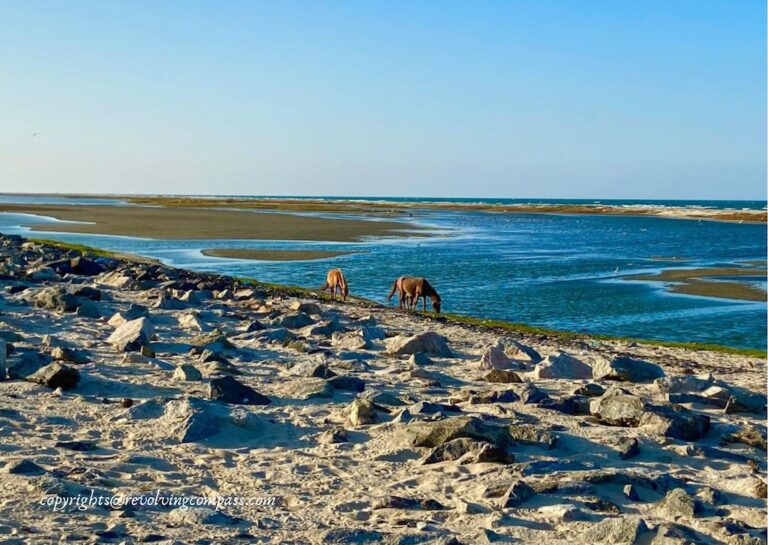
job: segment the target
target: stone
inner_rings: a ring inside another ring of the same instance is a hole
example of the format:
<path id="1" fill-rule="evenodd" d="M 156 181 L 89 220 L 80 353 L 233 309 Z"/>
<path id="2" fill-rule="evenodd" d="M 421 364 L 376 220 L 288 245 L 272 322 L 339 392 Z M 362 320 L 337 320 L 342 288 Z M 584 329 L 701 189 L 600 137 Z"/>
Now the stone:
<path id="1" fill-rule="evenodd" d="M 299 313 L 313 314 L 317 315 L 322 314 L 322 310 L 320 306 L 313 302 L 297 301 L 291 302 L 290 309 L 298 312 Z"/>
<path id="2" fill-rule="evenodd" d="M 64 390 L 74 388 L 80 380 L 80 374 L 78 370 L 74 368 L 58 362 L 47 365 L 27 377 L 28 381 L 40 384 L 48 387 L 52 389 L 60 388 Z"/>
<path id="3" fill-rule="evenodd" d="M 664 372 L 659 366 L 649 362 L 625 356 L 618 356 L 611 359 L 601 358 L 593 365 L 593 378 L 598 379 L 640 383 L 651 382 L 665 376 Z"/>
<path id="4" fill-rule="evenodd" d="M 563 351 L 559 351 L 550 355 L 535 366 L 532 374 L 535 378 L 544 379 L 581 379 L 592 378 L 592 367 L 573 356 Z"/>
<path id="5" fill-rule="evenodd" d="M 542 356 L 533 348 L 520 342 L 515 340 L 507 339 L 504 343 L 505 349 L 505 353 L 511 358 L 518 361 L 528 362 L 532 364 L 536 364 L 542 360 Z"/>
<path id="6" fill-rule="evenodd" d="M 241 383 L 231 376 L 227 376 L 210 380 L 208 398 L 232 404 L 257 405 L 265 405 L 271 403 L 269 399 L 251 388 Z"/>
<path id="7" fill-rule="evenodd" d="M 186 526 L 207 525 L 219 525 L 228 526 L 237 524 L 237 520 L 232 517 L 212 508 L 204 507 L 190 507 L 186 506 L 171 510 L 166 516 L 169 522 Z"/>
<path id="8" fill-rule="evenodd" d="M 103 297 L 102 292 L 98 289 L 87 286 L 82 286 L 72 293 L 77 297 L 84 298 L 93 301 L 101 301 Z"/>
<path id="9" fill-rule="evenodd" d="M 333 332 L 331 341 L 333 346 L 341 350 L 346 350 L 353 351 L 371 348 L 369 341 L 363 336 L 363 330 L 355 330 L 357 331 L 343 333 L 341 332 Z"/>
<path id="10" fill-rule="evenodd" d="M 626 437 L 619 440 L 617 444 L 617 448 L 619 456 L 622 460 L 630 459 L 636 456 L 640 453 L 639 443 L 637 439 L 633 437 Z"/>
<path id="11" fill-rule="evenodd" d="M 665 377 L 654 380 L 654 385 L 659 392 L 663 394 L 676 393 L 682 393 L 699 392 L 705 390 L 713 385 L 712 377 L 702 378 L 689 375 Z"/>
<path id="12" fill-rule="evenodd" d="M 415 510 L 442 510 L 446 508 L 434 499 L 415 499 L 392 495 L 388 495 L 373 503 L 372 509 L 392 509 Z"/>
<path id="13" fill-rule="evenodd" d="M 288 391 L 288 395 L 293 398 L 301 400 L 305 400 L 321 398 L 331 398 L 333 395 L 333 388 L 329 383 L 322 379 L 315 379 L 296 380 L 291 384 Z"/>
<path id="14" fill-rule="evenodd" d="M 349 423 L 353 426 L 360 426 L 375 423 L 377 419 L 373 404 L 370 400 L 357 398 L 351 403 L 347 410 L 347 416 Z"/>
<path id="15" fill-rule="evenodd" d="M 537 446 L 549 450 L 553 449 L 556 445 L 557 441 L 557 437 L 548 430 L 540 426 L 529 424 L 513 424 L 508 427 L 509 436 L 516 442 L 521 444 Z"/>
<path id="16" fill-rule="evenodd" d="M 656 530 L 656 534 L 649 545 L 697 545 L 701 542 L 694 531 L 684 526 L 676 524 L 662 523 L 657 526 Z"/>
<path id="17" fill-rule="evenodd" d="M 85 318 L 97 319 L 101 318 L 103 314 L 101 307 L 97 302 L 90 300 L 85 300 L 82 304 L 78 306 L 76 313 L 77 316 Z"/>
<path id="18" fill-rule="evenodd" d="M 73 274 L 85 276 L 96 276 L 106 271 L 103 265 L 91 259 L 81 256 L 71 258 L 69 265 L 70 270 Z"/>
<path id="19" fill-rule="evenodd" d="M 361 379 L 356 377 L 342 376 L 334 376 L 328 380 L 329 385 L 333 387 L 333 389 L 338 390 L 356 392 L 363 392 L 365 389 L 365 382 Z"/>
<path id="20" fill-rule="evenodd" d="M 521 383 L 523 382 L 519 375 L 516 372 L 512 371 L 498 369 L 494 369 L 489 372 L 484 378 L 485 381 L 492 383 Z"/>
<path id="21" fill-rule="evenodd" d="M 742 426 L 736 431 L 723 436 L 723 441 L 727 443 L 739 443 L 757 448 L 763 453 L 768 449 L 765 430 L 751 424 L 747 424 Z"/>
<path id="22" fill-rule="evenodd" d="M 202 373 L 194 365 L 190 364 L 182 364 L 175 369 L 173 376 L 176 380 L 183 381 L 198 381 L 202 380 Z"/>
<path id="23" fill-rule="evenodd" d="M 46 470 L 29 459 L 22 459 L 19 460 L 8 462 L 3 469 L 4 472 L 9 474 L 33 476 L 45 474 Z"/>
<path id="24" fill-rule="evenodd" d="M 186 313 L 178 317 L 178 322 L 181 327 L 188 330 L 192 330 L 200 332 L 207 332 L 211 330 L 210 326 L 202 321 L 196 313 Z"/>
<path id="25" fill-rule="evenodd" d="M 537 511 L 538 516 L 546 520 L 557 522 L 568 522 L 580 520 L 584 519 L 584 513 L 583 513 L 572 505 L 564 504 L 557 504 L 540 507 Z"/>
<path id="26" fill-rule="evenodd" d="M 625 497 L 631 501 L 641 501 L 636 487 L 632 484 L 628 484 L 623 487 L 623 493 Z"/>
<path id="27" fill-rule="evenodd" d="M 622 516 L 615 518 L 606 518 L 590 527 L 581 534 L 580 540 L 585 543 L 604 543 L 612 545 L 632 545 L 638 542 L 641 536 L 649 530 L 645 522 L 642 518 L 635 516 Z"/>
<path id="28" fill-rule="evenodd" d="M 520 368 L 520 364 L 506 355 L 503 344 L 497 342 L 497 344 L 487 348 L 483 353 L 478 363 L 479 369 L 490 370 L 496 369 L 503 370 L 513 368 Z"/>
<path id="29" fill-rule="evenodd" d="M 322 433 L 318 438 L 318 442 L 324 444 L 336 444 L 341 443 L 348 442 L 348 436 L 346 431 L 342 426 L 337 426 L 333 428 Z"/>
<path id="30" fill-rule="evenodd" d="M 599 397 L 605 394 L 605 389 L 600 385 L 596 383 L 588 383 L 583 385 L 582 385 L 573 390 L 573 395 L 580 395 L 588 397 Z"/>
<path id="31" fill-rule="evenodd" d="M 416 366 L 421 366 L 430 365 L 434 363 L 428 356 L 428 355 L 422 352 L 418 352 L 411 355 L 408 361 L 409 365 Z"/>
<path id="32" fill-rule="evenodd" d="M 57 441 L 53 447 L 61 448 L 78 452 L 86 452 L 91 451 L 99 449 L 98 448 L 97 444 L 91 441 Z"/>
<path id="33" fill-rule="evenodd" d="M 311 378 L 318 378 L 329 379 L 337 375 L 328 366 L 325 362 L 319 362 L 309 360 L 311 361 L 303 361 L 296 364 L 290 368 L 289 374 L 293 376 L 297 376 Z"/>
<path id="34" fill-rule="evenodd" d="M 125 352 L 138 351 L 144 346 L 150 343 L 154 335 L 154 328 L 148 318 L 144 317 L 129 321 L 117 327 L 107 340 L 111 344 L 119 351 Z"/>
<path id="35" fill-rule="evenodd" d="M 440 403 L 421 401 L 412 405 L 408 409 L 411 414 L 420 415 L 451 412 L 460 412 L 460 408 L 455 405 L 448 405 Z"/>
<path id="36" fill-rule="evenodd" d="M 657 504 L 657 510 L 662 514 L 675 519 L 680 517 L 685 518 L 692 518 L 697 510 L 694 498 L 687 493 L 683 488 L 676 488 L 669 491 L 663 499 Z"/>
<path id="37" fill-rule="evenodd" d="M 522 385 L 513 387 L 515 392 L 519 396 L 520 400 L 523 404 L 534 404 L 539 403 L 548 398 L 549 396 L 545 391 L 530 383 L 523 383 Z"/>
<path id="38" fill-rule="evenodd" d="M 278 322 L 279 326 L 289 329 L 297 329 L 302 328 L 314 323 L 314 321 L 308 314 L 300 312 L 284 315 Z"/>
<path id="39" fill-rule="evenodd" d="M 22 353 L 12 359 L 7 361 L 7 374 L 9 379 L 24 379 L 38 371 L 50 362 L 50 357 L 44 354 L 34 351 L 28 351 Z"/>
<path id="40" fill-rule="evenodd" d="M 29 298 L 29 302 L 36 307 L 44 309 L 62 312 L 72 312 L 76 310 L 82 299 L 66 292 L 62 287 L 56 286 L 48 286 L 33 293 Z"/>
<path id="41" fill-rule="evenodd" d="M 705 436 L 710 429 L 710 416 L 690 411 L 679 405 L 672 405 L 656 408 L 643 414 L 639 422 L 642 431 L 649 434 L 670 437 L 687 441 L 694 441 Z"/>
<path id="42" fill-rule="evenodd" d="M 66 347 L 56 346 L 51 351 L 51 357 L 55 360 L 68 362 L 82 365 L 88 363 L 89 359 L 85 354 L 80 351 Z"/>
<path id="43" fill-rule="evenodd" d="M 436 447 L 454 439 L 463 437 L 491 443 L 500 447 L 506 447 L 511 441 L 508 430 L 504 427 L 485 423 L 477 417 L 457 416 L 433 422 L 412 422 L 405 429 L 407 440 L 410 446 L 419 447 Z"/>
<path id="44" fill-rule="evenodd" d="M 386 341 L 386 348 L 388 353 L 392 355 L 408 355 L 420 352 L 439 357 L 452 357 L 452 352 L 449 348 L 447 338 L 441 335 L 431 332 L 425 332 L 408 337 L 401 335 L 391 338 Z"/>
<path id="45" fill-rule="evenodd" d="M 507 491 L 501 498 L 501 504 L 502 508 L 508 508 L 517 507 L 525 501 L 533 496 L 535 492 L 532 487 L 522 480 L 517 480 L 511 484 Z"/>
<path id="46" fill-rule="evenodd" d="M 4 339 L 0 339 L 0 381 L 5 380 L 7 372 L 6 363 L 7 365 L 7 354 L 8 350 L 6 341 Z"/>
<path id="47" fill-rule="evenodd" d="M 605 396 L 593 400 L 590 406 L 591 414 L 597 418 L 603 424 L 615 426 L 637 426 L 646 411 L 646 403 L 638 396 L 618 394 L 607 398 Z"/>
<path id="48" fill-rule="evenodd" d="M 217 417 L 212 408 L 202 400 L 194 398 L 169 401 L 164 409 L 162 418 L 163 428 L 172 436 L 182 443 L 194 442 L 204 440 L 218 433 L 221 428 L 221 419 Z"/>

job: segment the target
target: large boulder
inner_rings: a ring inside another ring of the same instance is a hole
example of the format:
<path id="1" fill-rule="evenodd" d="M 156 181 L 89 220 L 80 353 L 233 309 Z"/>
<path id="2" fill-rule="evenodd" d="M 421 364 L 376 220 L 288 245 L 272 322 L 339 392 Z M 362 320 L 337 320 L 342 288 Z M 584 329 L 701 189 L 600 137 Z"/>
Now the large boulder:
<path id="1" fill-rule="evenodd" d="M 24 379 L 33 374 L 46 365 L 52 360 L 48 355 L 33 351 L 26 351 L 8 361 L 7 364 L 7 374 L 9 379 Z"/>
<path id="2" fill-rule="evenodd" d="M 341 332 L 336 332 L 332 333 L 332 345 L 339 350 L 345 350 L 354 351 L 371 348 L 370 340 L 366 338 L 362 329 L 345 333 Z"/>
<path id="3" fill-rule="evenodd" d="M 584 543 L 602 543 L 614 545 L 633 545 L 638 542 L 641 536 L 649 531 L 648 527 L 642 518 L 635 516 L 623 516 L 616 518 L 606 518 L 590 527 L 580 535 L 580 541 Z"/>
<path id="4" fill-rule="evenodd" d="M 308 314 L 301 312 L 289 314 L 282 317 L 278 322 L 279 326 L 290 329 L 296 329 L 308 326 L 316 322 Z"/>
<path id="5" fill-rule="evenodd" d="M 409 355 L 421 352 L 440 357 L 451 357 L 453 354 L 449 347 L 447 338 L 436 333 L 430 332 L 425 332 L 408 337 L 403 335 L 399 335 L 386 341 L 386 348 L 388 353 L 394 355 Z"/>
<path id="6" fill-rule="evenodd" d="M 665 376 L 664 372 L 659 366 L 649 362 L 625 356 L 618 356 L 610 359 L 602 358 L 593 365 L 593 378 L 599 379 L 641 383 L 650 382 Z"/>
<path id="7" fill-rule="evenodd" d="M 674 519 L 679 517 L 688 518 L 692 518 L 698 509 L 694 498 L 687 493 L 683 488 L 676 488 L 669 491 L 665 497 L 661 500 L 657 506 L 657 510 L 662 514 Z"/>
<path id="8" fill-rule="evenodd" d="M 592 367 L 573 356 L 563 351 L 559 351 L 552 354 L 536 365 L 533 371 L 533 376 L 542 379 L 585 379 L 592 378 Z"/>
<path id="9" fill-rule="evenodd" d="M 271 403 L 270 399 L 238 381 L 234 378 L 229 376 L 212 379 L 209 385 L 208 397 L 212 400 L 216 400 L 231 404 L 254 405 L 265 405 Z"/>
<path id="10" fill-rule="evenodd" d="M 448 461 L 455 461 L 460 460 L 461 464 L 474 463 L 501 463 L 505 464 L 514 463 L 514 457 L 506 452 L 505 448 L 497 446 L 489 442 L 479 441 L 469 438 L 457 438 L 434 448 L 422 463 L 426 465 Z"/>
<path id="11" fill-rule="evenodd" d="M 110 336 L 107 340 L 112 345 L 119 351 L 127 352 L 140 350 L 143 346 L 148 346 L 154 334 L 154 328 L 151 323 L 146 317 L 136 319 L 126 322 L 118 327 Z"/>
<path id="12" fill-rule="evenodd" d="M 81 302 L 80 298 L 66 292 L 62 287 L 56 286 L 49 286 L 36 291 L 27 300 L 33 305 L 39 308 L 64 312 L 71 312 L 75 311 Z"/>
<path id="13" fill-rule="evenodd" d="M 532 364 L 536 364 L 542 360 L 542 356 L 533 348 L 518 341 L 509 339 L 504 342 L 506 355 L 515 360 Z"/>
<path id="14" fill-rule="evenodd" d="M 592 400 L 590 407 L 591 414 L 597 418 L 601 423 L 614 426 L 637 426 L 646 411 L 646 405 L 642 398 L 632 395 L 619 394 Z"/>
<path id="15" fill-rule="evenodd" d="M 500 343 L 496 343 L 498 344 L 488 347 L 482 354 L 478 364 L 480 369 L 489 370 L 504 370 L 512 368 L 519 369 L 521 368 L 520 363 L 508 357 L 504 349 L 504 345 Z"/>
<path id="16" fill-rule="evenodd" d="M 639 425 L 644 432 L 653 435 L 659 435 L 689 441 L 694 441 L 706 435 L 710 427 L 710 416 L 693 412 L 679 405 L 670 405 L 672 406 L 656 407 L 642 415 Z"/>
<path id="17" fill-rule="evenodd" d="M 405 432 L 409 445 L 416 447 L 435 447 L 458 438 L 469 438 L 481 441 L 486 441 L 503 448 L 512 442 L 507 428 L 486 423 L 476 417 L 469 417 L 457 416 L 433 422 L 414 422 L 406 427 Z"/>
<path id="18" fill-rule="evenodd" d="M 69 265 L 71 273 L 86 276 L 95 276 L 103 273 L 105 269 L 103 265 L 95 261 L 82 256 L 79 256 L 71 259 Z"/>
<path id="19" fill-rule="evenodd" d="M 72 367 L 62 364 L 58 362 L 54 362 L 43 367 L 27 377 L 28 381 L 43 385 L 53 389 L 59 388 L 66 389 L 74 388 L 78 383 L 80 379 L 80 374 L 78 370 Z"/>

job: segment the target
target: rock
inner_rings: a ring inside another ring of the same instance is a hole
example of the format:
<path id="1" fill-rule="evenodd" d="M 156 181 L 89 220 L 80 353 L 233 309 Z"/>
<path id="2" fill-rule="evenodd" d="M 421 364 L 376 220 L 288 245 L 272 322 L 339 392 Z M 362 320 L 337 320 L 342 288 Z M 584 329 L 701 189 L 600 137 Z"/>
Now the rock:
<path id="1" fill-rule="evenodd" d="M 662 523 L 657 526 L 655 536 L 651 542 L 651 545 L 696 545 L 701 542 L 694 531 L 686 527 L 675 524 Z"/>
<path id="2" fill-rule="evenodd" d="M 430 499 L 425 500 L 421 499 L 406 498 L 399 496 L 389 495 L 373 503 L 372 509 L 392 509 L 415 510 L 442 510 L 446 508 L 436 500 Z"/>
<path id="3" fill-rule="evenodd" d="M 178 318 L 178 322 L 181 327 L 188 330 L 192 330 L 200 332 L 207 332 L 211 330 L 210 326 L 202 321 L 197 314 L 193 312 L 194 313 L 189 313 L 183 314 Z"/>
<path id="4" fill-rule="evenodd" d="M 73 274 L 87 276 L 96 276 L 104 272 L 104 266 L 97 262 L 82 256 L 79 256 L 71 259 L 69 264 L 71 273 Z"/>
<path id="5" fill-rule="evenodd" d="M 86 300 L 81 303 L 78 307 L 76 313 L 77 316 L 86 318 L 97 319 L 101 318 L 103 314 L 101 307 L 97 302 L 90 300 Z"/>
<path id="6" fill-rule="evenodd" d="M 670 405 L 672 406 L 659 407 L 642 415 L 639 425 L 645 433 L 670 437 L 690 441 L 694 441 L 706 435 L 710 427 L 710 417 L 706 415 L 692 412 L 679 405 Z"/>
<path id="7" fill-rule="evenodd" d="M 426 332 L 408 337 L 401 335 L 391 338 L 386 341 L 387 353 L 394 355 L 405 355 L 414 354 L 419 352 L 440 357 L 452 357 L 452 352 L 449 347 L 446 337 L 432 332 Z"/>
<path id="8" fill-rule="evenodd" d="M 144 317 L 129 321 L 119 326 L 106 341 L 111 344 L 119 351 L 128 352 L 140 350 L 142 346 L 148 345 L 154 336 L 154 328 L 151 323 L 145 316 Z"/>
<path id="9" fill-rule="evenodd" d="M 470 396 L 464 399 L 466 401 L 473 405 L 479 404 L 502 403 L 512 403 L 520 400 L 520 397 L 515 390 L 489 390 L 477 393 L 473 391 L 465 392 Z M 463 391 L 458 395 L 465 395 Z"/>
<path id="10" fill-rule="evenodd" d="M 747 424 L 742 426 L 736 431 L 728 434 L 723 437 L 723 441 L 727 443 L 739 443 L 754 447 L 764 453 L 768 447 L 766 440 L 766 435 L 765 430 L 751 424 Z"/>
<path id="11" fill-rule="evenodd" d="M 34 373 L 27 377 L 28 381 L 40 384 L 48 387 L 52 389 L 61 388 L 64 390 L 74 388 L 78 383 L 80 379 L 80 372 L 75 368 L 56 362 L 45 366 Z"/>
<path id="12" fill-rule="evenodd" d="M 333 395 L 333 388 L 329 383 L 322 379 L 305 379 L 294 382 L 289 388 L 288 395 L 293 398 L 301 400 L 306 400 L 320 398 L 331 398 Z"/>
<path id="13" fill-rule="evenodd" d="M 592 368 L 585 363 L 571 355 L 563 351 L 559 351 L 554 354 L 550 355 L 542 361 L 536 365 L 533 371 L 533 377 L 542 379 L 583 379 L 592 377 Z"/>
<path id="14" fill-rule="evenodd" d="M 51 356 L 54 360 L 80 364 L 80 365 L 88 363 L 89 359 L 86 355 L 79 351 L 64 347 L 56 347 L 51 350 Z"/>
<path id="15" fill-rule="evenodd" d="M 626 437 L 619 440 L 617 444 L 617 448 L 619 453 L 619 457 L 623 460 L 629 459 L 639 455 L 640 451 L 639 447 L 639 443 L 637 439 L 633 437 Z"/>
<path id="16" fill-rule="evenodd" d="M 553 449 L 557 442 L 557 437 L 549 431 L 539 426 L 528 424 L 511 424 L 508 429 L 509 434 L 514 441 L 521 444 L 538 446 L 547 450 Z"/>
<path id="17" fill-rule="evenodd" d="M 428 355 L 422 352 L 418 352 L 411 355 L 408 361 L 409 365 L 416 366 L 420 366 L 431 365 L 435 362 L 428 357 Z"/>
<path id="18" fill-rule="evenodd" d="M 636 488 L 633 484 L 628 484 L 624 486 L 623 491 L 624 496 L 631 501 L 640 501 L 639 495 Z"/>
<path id="19" fill-rule="evenodd" d="M 251 388 L 241 383 L 230 376 L 212 379 L 209 385 L 209 399 L 216 400 L 232 404 L 259 405 L 265 405 L 271 403 L 269 399 Z"/>
<path id="20" fill-rule="evenodd" d="M 308 326 L 302 330 L 302 335 L 307 336 L 321 336 L 328 337 L 335 333 L 346 331 L 345 327 L 339 323 L 337 319 L 332 319 Z"/>
<path id="21" fill-rule="evenodd" d="M 333 428 L 322 433 L 318 438 L 318 442 L 324 444 L 334 444 L 347 442 L 348 438 L 346 430 L 342 426 L 337 426 Z"/>
<path id="22" fill-rule="evenodd" d="M 3 469 L 4 472 L 9 474 L 35 476 L 45 474 L 46 470 L 29 459 L 22 459 L 20 460 L 8 462 Z"/>
<path id="23" fill-rule="evenodd" d="M 537 515 L 544 519 L 555 522 L 568 522 L 580 520 L 584 519 L 584 513 L 583 513 L 572 505 L 564 504 L 558 504 L 554 505 L 549 505 L 541 507 L 537 510 Z"/>
<path id="24" fill-rule="evenodd" d="M 49 363 L 50 359 L 47 355 L 34 351 L 27 351 L 7 361 L 7 370 L 8 378 L 13 379 L 24 379 L 31 375 Z"/>
<path id="25" fill-rule="evenodd" d="M 684 376 L 665 377 L 654 380 L 654 385 L 660 393 L 681 393 L 700 392 L 712 386 L 712 377 L 702 378 L 689 375 L 682 375 Z"/>
<path id="26" fill-rule="evenodd" d="M 5 380 L 7 372 L 6 364 L 7 362 L 7 354 L 8 350 L 6 341 L 4 339 L 0 339 L 0 381 Z"/>
<path id="27" fill-rule="evenodd" d="M 448 405 L 440 403 L 421 401 L 408 408 L 409 412 L 416 415 L 426 415 L 438 413 L 455 412 L 460 412 L 460 408 L 454 405 Z"/>
<path id="28" fill-rule="evenodd" d="M 509 432 L 506 428 L 486 423 L 475 417 L 457 416 L 434 422 L 413 422 L 407 426 L 405 430 L 410 446 L 419 447 L 436 447 L 454 439 L 465 437 L 481 441 L 486 441 L 500 447 L 506 447 L 510 442 Z"/>
<path id="29" fill-rule="evenodd" d="M 355 377 L 343 376 L 336 376 L 329 379 L 328 382 L 335 390 L 349 391 L 354 392 L 363 392 L 365 389 L 365 382 L 361 379 Z"/>
<path id="30" fill-rule="evenodd" d="M 620 394 L 605 398 L 605 395 L 592 401 L 590 406 L 591 414 L 597 418 L 601 423 L 614 426 L 637 426 L 646 410 L 646 403 L 638 396 Z"/>
<path id="31" fill-rule="evenodd" d="M 695 500 L 682 488 L 675 488 L 667 493 L 667 495 L 661 500 L 657 506 L 657 510 L 663 515 L 676 519 L 679 517 L 688 518 L 692 518 L 697 510 Z"/>
<path id="32" fill-rule="evenodd" d="M 73 295 L 69 294 L 62 288 L 58 286 L 49 286 L 34 292 L 28 299 L 30 303 L 39 308 L 63 312 L 72 312 L 76 310 L 78 305 L 81 303 L 81 299 Z"/>
<path id="33" fill-rule="evenodd" d="M 523 382 L 519 375 L 516 372 L 512 371 L 498 369 L 494 369 L 489 372 L 484 378 L 485 381 L 492 383 L 521 383 Z"/>
<path id="34" fill-rule="evenodd" d="M 532 364 L 536 364 L 542 360 L 541 355 L 533 348 L 518 341 L 507 339 L 504 343 L 505 349 L 505 353 L 511 358 L 518 361 L 529 362 Z"/>
<path id="35" fill-rule="evenodd" d="M 626 356 L 618 356 L 611 359 L 602 358 L 593 365 L 593 377 L 597 379 L 644 383 L 653 381 L 656 379 L 664 377 L 664 372 L 658 365 L 642 360 L 636 359 Z"/>
<path id="36" fill-rule="evenodd" d="M 521 480 L 513 482 L 501 499 L 501 504 L 502 508 L 508 508 L 517 507 L 522 503 L 534 495 L 534 490 L 525 482 Z"/>
<path id="37" fill-rule="evenodd" d="M 311 378 L 319 378 L 328 379 L 336 376 L 336 374 L 330 369 L 326 363 L 313 361 L 304 361 L 296 364 L 290 368 L 289 375 Z"/>
<path id="38" fill-rule="evenodd" d="M 314 323 L 314 320 L 306 314 L 302 312 L 297 312 L 299 313 L 287 314 L 280 319 L 278 323 L 280 326 L 289 329 L 297 329 L 302 328 Z"/>
<path id="39" fill-rule="evenodd" d="M 91 441 L 57 441 L 53 447 L 61 448 L 78 452 L 86 452 L 91 451 L 99 449 L 98 448 L 97 444 Z"/>
<path id="40" fill-rule="evenodd" d="M 169 401 L 164 409 L 164 413 L 162 417 L 163 429 L 182 443 L 200 441 L 217 434 L 221 427 L 221 422 L 211 407 L 202 400 L 194 398 Z M 137 406 L 136 409 L 142 406 Z"/>
<path id="41" fill-rule="evenodd" d="M 534 404 L 539 403 L 548 398 L 549 396 L 545 391 L 537 387 L 531 383 L 525 383 L 519 386 L 515 386 L 514 389 L 523 404 Z"/>
<path id="42" fill-rule="evenodd" d="M 442 444 L 434 448 L 422 463 L 426 465 L 448 461 L 452 461 L 461 460 L 461 463 L 500 463 L 505 464 L 514 463 L 514 457 L 506 452 L 506 449 L 487 442 L 481 442 L 468 438 L 458 438 Z"/>
<path id="43" fill-rule="evenodd" d="M 290 309 L 299 312 L 297 313 L 313 314 L 317 315 L 322 314 L 322 310 L 320 306 L 313 302 L 293 301 L 290 306 Z"/>
<path id="44" fill-rule="evenodd" d="M 585 543 L 605 543 L 613 545 L 632 545 L 638 542 L 641 535 L 649 531 L 645 522 L 642 518 L 634 516 L 623 516 L 616 518 L 607 518 L 590 527 L 580 535 L 580 540 Z"/>
<path id="45" fill-rule="evenodd" d="M 185 381 L 198 381 L 202 380 L 202 374 L 194 365 L 188 364 L 183 364 L 178 366 L 174 372 L 173 376 L 176 380 Z"/>
<path id="46" fill-rule="evenodd" d="M 491 370 L 496 369 L 503 370 L 511 368 L 520 368 L 520 364 L 506 355 L 503 344 L 497 342 L 497 344 L 486 349 L 483 353 L 478 363 L 480 369 L 487 369 Z"/>
<path id="47" fill-rule="evenodd" d="M 357 330 L 355 331 L 346 333 L 336 332 L 332 333 L 332 345 L 341 350 L 348 350 L 353 351 L 371 348 L 369 341 L 364 337 L 363 330 Z"/>
<path id="48" fill-rule="evenodd" d="M 580 395 L 590 397 L 599 397 L 605 394 L 605 389 L 601 385 L 594 383 L 589 383 L 580 386 L 576 388 L 573 392 L 574 395 Z"/>
<path id="49" fill-rule="evenodd" d="M 352 426 L 360 426 L 375 423 L 377 419 L 373 404 L 367 399 L 362 399 L 358 398 L 351 403 L 347 410 L 347 418 Z"/>

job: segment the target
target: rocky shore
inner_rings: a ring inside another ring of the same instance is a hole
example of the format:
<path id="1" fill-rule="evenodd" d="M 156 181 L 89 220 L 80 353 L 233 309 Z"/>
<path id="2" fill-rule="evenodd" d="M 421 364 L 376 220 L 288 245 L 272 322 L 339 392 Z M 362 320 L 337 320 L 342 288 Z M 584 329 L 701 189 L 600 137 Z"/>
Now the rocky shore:
<path id="1" fill-rule="evenodd" d="M 766 496 L 765 361 L 741 355 L 611 341 L 506 333 L 364 303 L 336 303 L 319 296 L 122 258 L 97 256 L 8 236 L 0 237 L 0 394 L 0 543 L 386 543 L 390 544 L 559 543 L 766 544 Z M 117 497 L 223 497 L 218 505 L 183 507 L 146 503 L 76 504 L 74 498 Z M 269 501 L 244 504 L 238 498 L 265 498 Z"/>

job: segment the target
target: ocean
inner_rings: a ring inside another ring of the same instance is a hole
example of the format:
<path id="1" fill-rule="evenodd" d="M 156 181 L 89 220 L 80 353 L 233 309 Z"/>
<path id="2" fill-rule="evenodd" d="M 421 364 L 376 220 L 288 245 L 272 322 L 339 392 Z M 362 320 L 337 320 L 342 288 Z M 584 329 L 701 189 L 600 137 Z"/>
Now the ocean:
<path id="1" fill-rule="evenodd" d="M 343 267 L 352 293 L 384 303 L 393 279 L 404 274 L 426 276 L 442 295 L 444 312 L 510 321 L 563 330 L 668 341 L 709 343 L 742 348 L 766 348 L 766 303 L 731 300 L 671 293 L 663 283 L 625 280 L 626 276 L 672 268 L 730 266 L 766 258 L 766 225 L 624 216 L 523 214 L 419 209 L 403 220 L 430 227 L 435 237 L 376 238 L 356 243 L 338 243 L 254 241 L 168 241 L 42 232 L 39 236 L 158 258 L 174 266 L 256 278 L 263 281 L 318 288 L 330 267 Z M 242 261 L 201 256 L 201 248 L 241 248 L 354 250 L 354 254 L 314 261 L 272 262 Z M 759 209 L 766 207 L 764 201 L 602 201 L 606 204 L 633 206 L 653 205 Z M 368 198 L 359 200 L 386 201 L 517 203 L 590 204 L 597 200 L 468 199 L 398 199 Z M 24 220 L 17 214 L 0 214 L 0 232 L 36 235 L 19 226 Z M 0 202 L 30 202 L 24 196 L 0 196 Z M 765 276 L 750 277 L 748 281 L 765 289 Z M 65 199 L 68 203 L 111 202 L 101 198 L 96 201 Z M 49 202 L 38 196 L 34 203 Z"/>

